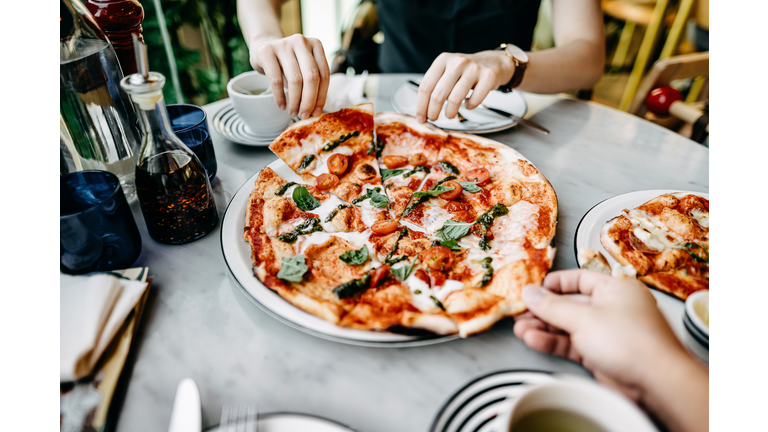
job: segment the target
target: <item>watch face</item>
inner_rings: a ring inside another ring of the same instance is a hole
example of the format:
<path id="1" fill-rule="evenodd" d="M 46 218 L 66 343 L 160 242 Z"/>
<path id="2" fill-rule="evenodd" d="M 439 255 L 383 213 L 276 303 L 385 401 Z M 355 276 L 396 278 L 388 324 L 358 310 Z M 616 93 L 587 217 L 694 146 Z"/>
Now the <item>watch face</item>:
<path id="1" fill-rule="evenodd" d="M 526 53 L 523 50 L 516 46 L 511 44 L 506 44 L 505 48 L 509 54 L 516 58 L 518 61 L 526 63 L 528 62 L 528 58 Z"/>

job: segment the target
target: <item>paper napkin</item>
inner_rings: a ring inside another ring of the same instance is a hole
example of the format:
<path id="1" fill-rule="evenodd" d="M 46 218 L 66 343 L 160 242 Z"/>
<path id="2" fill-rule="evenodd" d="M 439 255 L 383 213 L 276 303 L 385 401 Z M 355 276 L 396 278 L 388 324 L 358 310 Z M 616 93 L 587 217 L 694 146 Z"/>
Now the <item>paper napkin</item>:
<path id="1" fill-rule="evenodd" d="M 60 337 L 60 382 L 72 381 L 88 376 L 99 359 L 147 287 L 147 283 L 120 278 L 105 273 L 91 276 L 71 276 L 62 274 L 60 280 L 60 314 L 61 318 Z"/>
<path id="2" fill-rule="evenodd" d="M 325 112 L 334 112 L 341 109 L 351 107 L 363 103 L 368 102 L 364 95 L 366 80 L 369 72 L 365 71 L 359 75 L 348 75 L 340 73 L 332 74 L 330 79 L 326 102 L 324 109 Z"/>

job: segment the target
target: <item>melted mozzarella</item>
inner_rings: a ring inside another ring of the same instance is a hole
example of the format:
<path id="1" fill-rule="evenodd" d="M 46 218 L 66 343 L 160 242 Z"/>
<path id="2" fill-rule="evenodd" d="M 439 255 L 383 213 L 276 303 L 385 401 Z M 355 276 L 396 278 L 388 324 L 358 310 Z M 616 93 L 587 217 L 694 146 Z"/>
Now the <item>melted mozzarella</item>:
<path id="1" fill-rule="evenodd" d="M 359 208 L 361 215 L 361 219 L 364 225 L 368 227 L 371 227 L 373 223 L 379 220 L 377 215 L 384 209 L 372 208 L 368 208 L 363 207 Z"/>
<path id="2" fill-rule="evenodd" d="M 438 200 L 432 200 L 430 199 L 423 204 L 424 208 L 422 223 L 427 232 L 432 235 L 443 226 L 446 221 L 452 219 L 453 215 L 449 212 L 440 207 Z"/>
<path id="3" fill-rule="evenodd" d="M 311 154 L 317 155 L 319 150 L 324 144 L 324 138 L 318 134 L 314 133 L 298 141 L 299 145 L 292 147 L 287 147 L 285 150 L 285 160 L 289 166 L 299 165 L 305 156 Z M 316 163 L 318 158 L 316 157 L 312 164 Z"/>
<path id="4" fill-rule="evenodd" d="M 679 235 L 669 230 L 660 220 L 658 216 L 636 209 L 634 209 L 624 214 L 631 223 L 633 227 L 633 233 L 640 241 L 653 250 L 660 252 L 677 247 L 685 242 Z M 669 237 L 673 238 L 670 241 Z"/>
<path id="5" fill-rule="evenodd" d="M 697 209 L 692 209 L 690 212 L 691 217 L 697 221 L 699 225 L 705 228 L 709 228 L 709 221 L 708 223 L 709 216 L 708 212 Z"/>
<path id="6" fill-rule="evenodd" d="M 338 231 L 333 225 L 332 221 L 325 222 L 326 217 L 334 210 L 338 208 L 339 205 L 345 204 L 346 203 L 334 195 L 330 195 L 326 200 L 322 202 L 321 206 L 311 211 L 313 213 L 318 214 L 320 220 L 320 224 L 326 232 L 334 232 Z"/>
<path id="7" fill-rule="evenodd" d="M 372 260 L 376 260 L 374 254 L 370 253 L 373 249 L 373 245 L 369 243 L 368 239 L 371 233 L 369 230 L 362 232 L 341 232 L 337 233 L 319 232 L 315 232 L 309 235 L 302 235 L 298 237 L 295 247 L 298 247 L 298 253 L 303 254 L 310 245 L 319 245 L 324 243 L 334 236 L 346 240 L 356 249 L 362 248 L 363 245 L 367 245 L 369 250 L 369 255 Z"/>
<path id="8" fill-rule="evenodd" d="M 432 299 L 433 293 L 429 287 L 429 285 L 417 277 L 415 275 L 415 271 L 402 283 L 409 288 L 412 294 L 413 302 L 414 306 L 423 311 L 430 311 L 436 309 L 436 304 Z"/>
<path id="9" fill-rule="evenodd" d="M 499 255 L 505 255 L 516 254 L 520 248 L 520 244 L 524 243 L 527 232 L 538 227 L 537 221 L 539 206 L 525 201 L 520 201 L 509 208 L 509 213 L 496 219 L 491 227 L 493 235 L 492 247 Z M 533 245 L 535 248 L 539 245 Z"/>
<path id="10" fill-rule="evenodd" d="M 446 280 L 443 286 L 440 287 L 435 290 L 435 294 L 438 300 L 442 302 L 447 298 L 450 293 L 460 290 L 464 288 L 464 283 L 459 281 L 453 280 Z"/>
<path id="11" fill-rule="evenodd" d="M 314 168 L 309 172 L 316 177 L 320 176 L 320 175 L 325 173 L 329 173 L 327 162 L 330 157 L 335 154 L 341 154 L 349 156 L 353 154 L 352 148 L 341 145 L 336 148 L 328 152 L 320 151 L 318 157 L 316 157 Z M 347 169 L 351 169 L 351 167 Z"/>

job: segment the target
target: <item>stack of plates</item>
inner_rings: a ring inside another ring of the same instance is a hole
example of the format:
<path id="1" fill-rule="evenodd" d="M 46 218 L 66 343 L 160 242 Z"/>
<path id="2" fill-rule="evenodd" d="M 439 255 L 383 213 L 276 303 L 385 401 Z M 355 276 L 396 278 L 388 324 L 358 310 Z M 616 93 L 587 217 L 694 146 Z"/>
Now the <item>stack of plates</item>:
<path id="1" fill-rule="evenodd" d="M 242 144 L 257 146 L 268 146 L 280 134 L 265 134 L 252 131 L 245 123 L 234 108 L 230 102 L 217 112 L 213 118 L 213 127 L 218 133 L 231 141 Z"/>
<path id="2" fill-rule="evenodd" d="M 704 290 L 693 293 L 689 296 L 685 303 L 685 311 L 683 319 L 683 324 L 687 330 L 695 340 L 708 349 L 709 335 L 708 321 L 709 309 L 709 290 Z M 705 322 L 697 311 L 699 310 L 707 315 L 707 321 Z"/>

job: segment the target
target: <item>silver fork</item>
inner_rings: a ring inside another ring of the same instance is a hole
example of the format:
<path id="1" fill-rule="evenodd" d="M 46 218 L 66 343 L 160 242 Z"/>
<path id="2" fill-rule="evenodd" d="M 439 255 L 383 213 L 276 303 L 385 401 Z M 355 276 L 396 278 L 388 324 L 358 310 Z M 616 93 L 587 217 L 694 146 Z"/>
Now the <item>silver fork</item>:
<path id="1" fill-rule="evenodd" d="M 219 432 L 257 432 L 258 412 L 256 405 L 225 405 L 222 409 L 221 418 L 219 426 Z"/>

